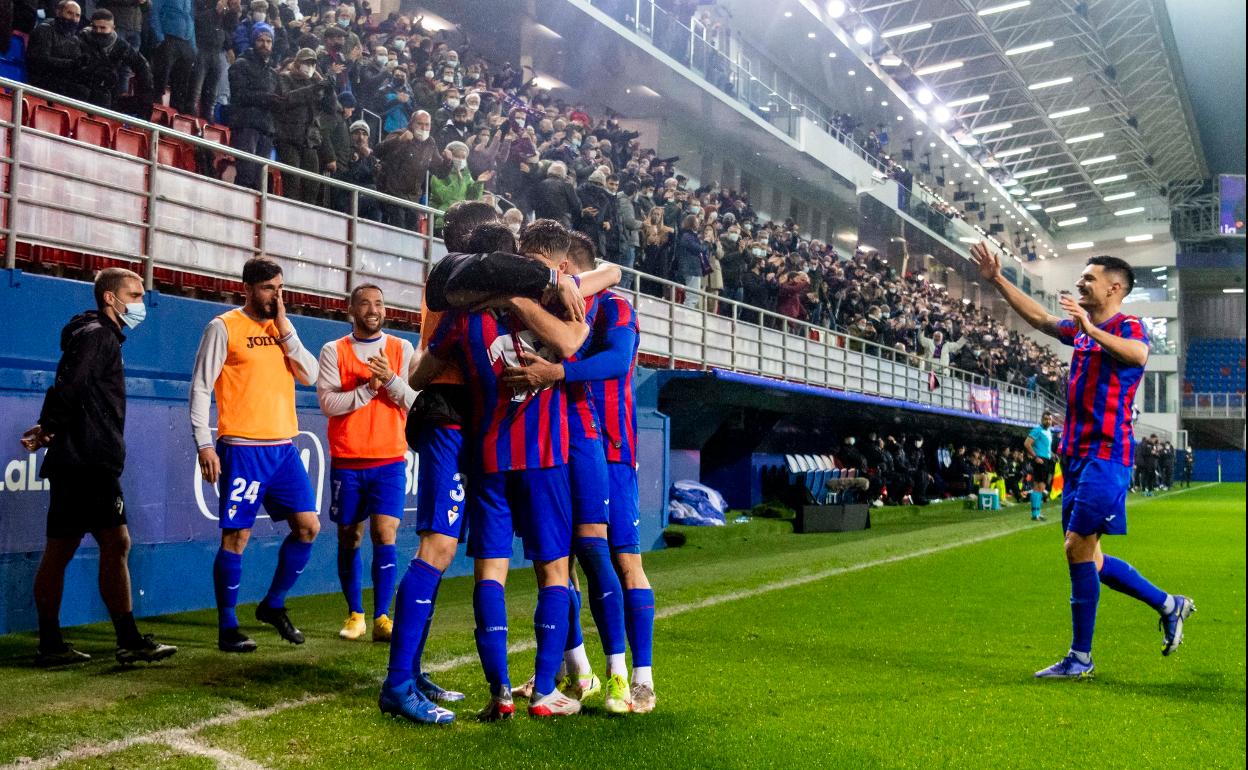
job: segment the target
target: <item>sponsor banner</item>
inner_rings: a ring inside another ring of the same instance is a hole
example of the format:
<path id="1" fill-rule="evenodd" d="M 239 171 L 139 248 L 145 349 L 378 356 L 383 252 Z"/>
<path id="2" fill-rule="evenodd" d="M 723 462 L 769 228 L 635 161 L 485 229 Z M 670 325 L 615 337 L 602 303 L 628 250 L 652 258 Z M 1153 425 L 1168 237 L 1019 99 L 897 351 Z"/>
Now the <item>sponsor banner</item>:
<path id="1" fill-rule="evenodd" d="M 976 414 L 993 417 L 1000 417 L 1000 395 L 996 388 L 978 385 L 971 385 L 969 393 L 969 403 L 971 411 Z"/>
<path id="2" fill-rule="evenodd" d="M 135 545 L 219 540 L 217 486 L 201 481 L 186 403 L 133 398 L 128 401 L 126 428 L 127 458 L 122 483 L 130 532 Z M 0 466 L 4 471 L 0 487 L 0 554 L 39 551 L 44 547 L 50 483 L 37 475 L 45 452 L 29 453 L 16 441 L 22 432 L 36 422 L 42 402 L 42 394 L 0 394 L 0 438 Z M 316 409 L 302 409 L 298 411 L 301 431 L 294 441 L 317 494 L 317 510 L 327 531 L 333 528 L 328 516 L 330 501 L 330 469 L 326 437 L 327 419 Z M 405 512 L 415 511 L 416 457 L 410 450 L 407 454 Z M 285 524 L 273 524 L 263 512 L 254 527 L 254 536 L 283 535 L 289 530 Z M 415 517 L 408 518 L 408 526 L 414 526 Z"/>

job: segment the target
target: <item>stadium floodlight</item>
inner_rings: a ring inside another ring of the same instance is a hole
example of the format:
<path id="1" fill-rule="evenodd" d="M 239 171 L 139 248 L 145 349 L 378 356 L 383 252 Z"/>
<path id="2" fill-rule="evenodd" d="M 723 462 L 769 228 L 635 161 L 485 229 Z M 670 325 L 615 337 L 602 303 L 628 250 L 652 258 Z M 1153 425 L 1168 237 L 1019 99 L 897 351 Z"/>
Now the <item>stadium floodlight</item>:
<path id="1" fill-rule="evenodd" d="M 977 135 L 999 131 L 1008 130 L 1014 127 L 1014 123 L 1006 121 L 983 126 L 971 127 L 971 133 Z"/>
<path id="2" fill-rule="evenodd" d="M 1048 188 L 1041 190 L 1032 192 L 1032 198 L 1045 197 L 1058 194 L 1064 191 L 1064 187 L 1058 186 L 1056 187 Z"/>
<path id="3" fill-rule="evenodd" d="M 1094 247 L 1096 243 L 1089 241 L 1085 242 L 1078 242 L 1067 244 L 1067 250 L 1080 250 Z"/>
<path id="4" fill-rule="evenodd" d="M 874 33 L 869 27 L 865 26 L 860 26 L 854 31 L 853 36 L 854 40 L 861 46 L 865 46 L 871 43 L 874 38 Z"/>
<path id="5" fill-rule="evenodd" d="M 1051 170 L 1047 167 L 1040 168 L 1014 172 L 1012 175 L 1015 179 L 1022 179 L 1042 175 L 1047 173 Z"/>
<path id="6" fill-rule="evenodd" d="M 1077 204 L 1073 203 L 1065 203 L 1044 208 L 1044 213 L 1052 213 L 1075 209 Z"/>
<path id="7" fill-rule="evenodd" d="M 879 36 L 883 39 L 915 33 L 929 29 L 933 26 L 931 22 L 921 22 L 913 24 L 897 27 L 882 31 Z"/>
<path id="8" fill-rule="evenodd" d="M 890 106 L 887 100 L 882 100 L 881 102 L 881 106 L 884 107 Z"/>
<path id="9" fill-rule="evenodd" d="M 1105 196 L 1104 196 L 1102 201 L 1109 202 L 1127 199 L 1134 197 L 1138 194 L 1134 191 L 1127 192 L 1123 192 Z"/>
<path id="10" fill-rule="evenodd" d="M 1150 233 L 1151 234 L 1142 234 L 1127 236 L 1123 239 L 1126 243 L 1135 243 L 1149 241 L 1153 240 L 1154 235 Z M 1162 272 L 1166 270 L 1166 266 L 1159 268 L 1153 268 L 1153 272 Z"/>
<path id="11" fill-rule="evenodd" d="M 1081 216 L 1074 218 L 1063 220 L 1057 222 L 1058 226 L 1066 227 L 1085 223 L 1089 220 L 1087 216 Z"/>
<path id="12" fill-rule="evenodd" d="M 1151 268 L 1151 272 L 1156 273 L 1165 272 L 1169 268 L 1166 266 L 1160 266 Z M 1142 236 L 1128 236 L 1128 238 L 1134 237 L 1138 238 Z M 1153 237 L 1149 233 L 1148 238 Z"/>
<path id="13" fill-rule="evenodd" d="M 1119 174 L 1100 178 L 1093 180 L 1094 184 L 1101 185 L 1126 180 L 1129 176 L 1126 174 Z"/>
<path id="14" fill-rule="evenodd" d="M 880 65 L 887 67 L 895 67 L 903 65 L 903 60 L 898 56 L 894 54 L 886 54 L 880 58 Z"/>
<path id="15" fill-rule="evenodd" d="M 808 40 L 809 39 L 814 39 L 817 37 L 817 33 L 813 31 L 807 33 Z"/>
<path id="16" fill-rule="evenodd" d="M 853 69 L 849 69 L 847 72 L 848 76 L 852 76 L 851 77 L 856 75 L 856 71 Z"/>
<path id="17" fill-rule="evenodd" d="M 913 73 L 917 76 L 924 76 L 954 70 L 962 67 L 964 62 L 960 60 L 954 60 L 937 64 L 929 65 L 916 69 Z"/>
<path id="18" fill-rule="evenodd" d="M 957 239 L 962 243 L 975 244 L 980 242 L 979 238 L 964 236 L 962 236 Z"/>
<path id="19" fill-rule="evenodd" d="M 1129 208 L 1115 211 L 1113 215 L 1117 217 L 1126 216 L 1145 212 L 1146 208 L 1141 206 Z"/>
<path id="20" fill-rule="evenodd" d="M 828 54 L 828 58 L 833 59 L 837 58 L 837 56 L 836 52 L 829 52 Z"/>
<path id="21" fill-rule="evenodd" d="M 952 118 L 952 113 L 945 105 L 939 105 L 933 109 L 933 116 L 940 124 L 948 123 Z"/>
<path id="22" fill-rule="evenodd" d="M 988 94 L 979 95 L 958 99 L 947 102 L 947 106 L 954 108 L 979 103 L 986 101 L 990 98 Z"/>
<path id="23" fill-rule="evenodd" d="M 1026 189 L 1020 186 L 1016 186 L 1009 189 L 1008 191 L 1010 195 L 1015 196 L 1021 196 L 1026 194 Z"/>
<path id="24" fill-rule="evenodd" d="M 835 19 L 843 16 L 847 9 L 846 3 L 841 0 L 832 0 L 827 3 L 826 10 L 829 16 Z"/>
<path id="25" fill-rule="evenodd" d="M 979 143 L 974 135 L 968 133 L 957 137 L 957 142 L 960 146 L 967 147 L 971 147 L 975 146 Z"/>
<path id="26" fill-rule="evenodd" d="M 1087 106 L 1080 107 L 1056 111 L 1048 115 L 1049 119 L 1056 120 L 1082 114 L 1089 112 L 1091 108 Z"/>
<path id="27" fill-rule="evenodd" d="M 1066 139 L 1067 144 L 1073 144 L 1085 142 L 1103 138 L 1105 136 L 1104 132 L 1092 132 L 1094 133 L 1085 134 L 1072 137 Z"/>
<path id="28" fill-rule="evenodd" d="M 1007 49 L 1004 53 L 1008 56 L 1014 56 L 1046 49 L 1054 46 L 1054 41 L 1049 40 Z"/>
<path id="29" fill-rule="evenodd" d="M 1113 161 L 1117 159 L 1117 154 L 1111 154 L 1107 155 L 1090 158 L 1080 161 L 1080 165 L 1085 166 L 1092 166 Z"/>
<path id="30" fill-rule="evenodd" d="M 925 87 L 921 87 L 916 94 L 916 99 L 920 105 L 928 105 L 933 101 L 934 96 L 931 90 Z"/>
<path id="31" fill-rule="evenodd" d="M 1225 288 L 1221 291 L 1225 294 L 1242 294 L 1245 292 L 1244 288 Z"/>
<path id="32" fill-rule="evenodd" d="M 1031 0 L 1014 0 L 1013 2 L 1009 2 L 999 5 L 986 7 L 977 11 L 977 15 L 982 16 L 987 16 L 1002 13 L 1027 7 L 1031 4 Z"/>
<path id="33" fill-rule="evenodd" d="M 1028 87 L 1029 90 L 1041 90 L 1067 84 L 1073 82 L 1074 78 L 1071 76 L 1062 77 L 1030 84 Z"/>
<path id="34" fill-rule="evenodd" d="M 993 154 L 999 159 L 1021 155 L 1032 151 L 1034 147 L 1028 146 L 1023 146 L 1025 147 L 1014 148 L 1006 150 L 997 151 Z"/>

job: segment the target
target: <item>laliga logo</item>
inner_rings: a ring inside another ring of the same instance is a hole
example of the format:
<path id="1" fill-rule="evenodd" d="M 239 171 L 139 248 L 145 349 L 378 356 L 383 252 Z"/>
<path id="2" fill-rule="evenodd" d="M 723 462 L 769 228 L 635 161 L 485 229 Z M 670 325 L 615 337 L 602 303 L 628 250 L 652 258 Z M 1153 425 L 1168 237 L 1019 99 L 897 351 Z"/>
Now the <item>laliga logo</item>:
<path id="1" fill-rule="evenodd" d="M 300 456 L 303 465 L 314 487 L 316 496 L 316 513 L 321 511 L 323 490 L 326 472 L 325 454 L 320 438 L 310 431 L 301 431 L 292 441 Z M 193 476 L 192 481 L 199 510 L 204 517 L 214 521 L 219 520 L 217 505 L 220 495 L 217 485 L 207 483 L 202 479 L 197 460 L 193 465 Z M 256 518 L 269 518 L 267 513 L 261 512 Z M 219 481 L 228 485 L 231 481 L 222 477 Z M 211 496 L 205 493 L 205 489 L 211 490 Z"/>

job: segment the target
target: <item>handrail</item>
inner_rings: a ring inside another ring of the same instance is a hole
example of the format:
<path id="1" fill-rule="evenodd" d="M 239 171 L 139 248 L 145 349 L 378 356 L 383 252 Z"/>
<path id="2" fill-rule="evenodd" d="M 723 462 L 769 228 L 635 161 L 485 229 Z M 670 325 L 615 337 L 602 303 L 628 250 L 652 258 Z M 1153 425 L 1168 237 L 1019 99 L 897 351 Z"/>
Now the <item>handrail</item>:
<path id="1" fill-rule="evenodd" d="M 235 279 L 235 270 L 151 254 L 156 236 L 180 236 L 216 252 L 232 249 L 250 254 L 272 249 L 268 236 L 295 233 L 345 250 L 342 262 L 327 263 L 321 253 L 278 254 L 310 268 L 323 267 L 345 279 L 333 286 L 288 274 L 291 289 L 341 298 L 359 273 L 392 281 L 413 293 L 391 299 L 391 306 L 419 310 L 425 275 L 401 276 L 408 252 L 397 250 L 407 238 L 422 242 L 424 270 L 433 264 L 436 238 L 386 225 L 369 223 L 393 241 L 388 252 L 374 243 L 360 243 L 359 200 L 367 195 L 428 217 L 442 213 L 435 209 L 317 175 L 150 123 L 0 78 L 13 95 L 13 120 L 0 120 L 0 127 L 10 129 L 8 148 L 0 147 L 0 162 L 10 165 L 6 234 L 6 266 L 15 268 L 17 240 L 134 260 L 135 253 L 100 246 L 95 240 L 77 241 L 73 233 L 50 235 L 22 231 L 18 219 L 23 205 L 91 218 L 92 228 L 114 220 L 91 211 L 22 195 L 18 181 L 26 170 L 87 184 L 107 185 L 89 177 L 77 179 L 45 169 L 22 157 L 23 135 L 34 137 L 144 166 L 149 188 L 133 192 L 147 201 L 136 222 L 123 218 L 117 226 L 143 229 L 139 257 L 149 289 L 157 267 Z M 722 368 L 895 397 L 971 412 L 975 411 L 967 401 L 972 385 L 993 390 L 1003 399 L 1000 414 L 1019 423 L 1038 420 L 1045 394 L 893 350 L 878 343 L 698 290 L 630 268 L 620 268 L 633 278 L 632 288 L 618 291 L 632 298 L 643 321 L 643 352 L 664 357 L 670 367 L 689 360 L 705 369 Z M 190 180 L 228 195 L 257 194 L 252 190 L 158 163 L 158 144 L 164 134 L 191 145 L 257 162 L 265 179 L 271 168 L 350 191 L 353 202 L 350 215 L 268 195 L 266 188 L 258 192 L 256 212 L 242 215 L 208 209 L 158 189 L 156 184 Z M 145 159 L 126 156 L 22 125 L 22 97 L 28 93 L 151 132 L 150 152 Z M 288 222 L 272 221 L 274 205 L 307 211 L 306 227 L 341 220 L 348 222 L 343 240 L 298 230 Z M 213 229 L 211 236 L 194 236 L 191 215 L 254 227 L 255 237 L 242 244 Z M 184 232 L 157 221 L 157 203 L 175 209 Z M 359 254 L 370 249 L 394 257 L 390 264 L 365 268 Z M 693 307 L 675 302 L 680 293 L 693 297 Z M 657 287 L 658 296 L 643 292 L 643 287 Z M 941 388 L 942 380 L 965 385 Z"/>
<path id="2" fill-rule="evenodd" d="M 1248 409 L 1244 393 L 1214 392 L 1187 393 L 1181 397 L 1180 414 L 1184 419 L 1192 418 L 1201 419 L 1245 419 Z"/>

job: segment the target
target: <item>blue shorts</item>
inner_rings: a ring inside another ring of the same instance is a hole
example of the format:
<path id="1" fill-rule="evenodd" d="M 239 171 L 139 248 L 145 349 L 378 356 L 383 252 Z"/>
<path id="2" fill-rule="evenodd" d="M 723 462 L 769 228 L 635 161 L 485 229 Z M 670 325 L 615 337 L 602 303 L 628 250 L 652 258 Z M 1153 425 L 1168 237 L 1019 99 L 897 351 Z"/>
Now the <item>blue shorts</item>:
<path id="1" fill-rule="evenodd" d="M 1117 462 L 1092 458 L 1063 457 L 1062 520 L 1063 530 L 1084 536 L 1101 535 L 1125 535 L 1127 531 L 1126 500 L 1132 469 Z"/>
<path id="2" fill-rule="evenodd" d="M 473 496 L 469 511 L 471 520 L 468 541 L 468 555 L 474 558 L 511 558 L 513 534 L 519 534 L 523 541 L 525 558 L 534 561 L 551 561 L 568 556 L 571 550 L 572 524 L 569 506 L 569 483 L 566 465 L 552 468 L 521 470 L 484 474 L 472 488 Z"/>
<path id="3" fill-rule="evenodd" d="M 416 527 L 418 532 L 432 532 L 459 539 L 465 513 L 465 475 L 462 471 L 463 435 L 459 429 L 438 426 L 421 430 L 414 448 L 417 454 L 417 508 Z"/>
<path id="4" fill-rule="evenodd" d="M 608 463 L 609 488 L 611 501 L 608 539 L 611 550 L 616 553 L 640 553 L 640 518 L 638 485 L 636 468 L 632 465 L 623 463 Z"/>
<path id="5" fill-rule="evenodd" d="M 573 440 L 569 442 L 568 474 L 571 492 L 572 520 L 574 525 L 589 524 L 607 524 L 609 520 L 610 491 L 605 452 L 601 440 Z"/>
<path id="6" fill-rule="evenodd" d="M 341 526 L 351 526 L 366 520 L 373 515 L 384 515 L 402 519 L 406 495 L 406 464 L 404 459 L 388 464 L 365 469 L 333 468 L 331 472 L 331 504 L 329 514 L 330 520 Z"/>
<path id="7" fill-rule="evenodd" d="M 253 527 L 261 505 L 273 521 L 283 520 L 295 513 L 317 511 L 315 493 L 299 453 L 293 443 L 273 445 L 237 445 L 218 440 L 216 448 L 221 464 L 221 474 L 218 482 L 219 504 L 219 526 L 223 529 L 249 529 Z"/>

